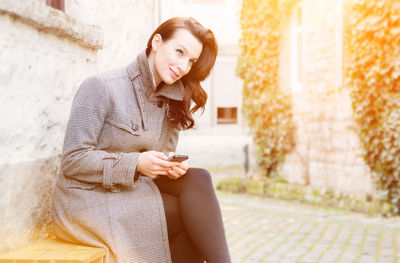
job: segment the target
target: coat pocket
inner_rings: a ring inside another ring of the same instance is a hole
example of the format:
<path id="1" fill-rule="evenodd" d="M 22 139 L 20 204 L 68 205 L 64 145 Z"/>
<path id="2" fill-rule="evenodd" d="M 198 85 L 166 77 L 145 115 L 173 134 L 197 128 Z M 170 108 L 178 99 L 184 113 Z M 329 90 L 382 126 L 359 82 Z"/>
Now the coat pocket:
<path id="1" fill-rule="evenodd" d="M 116 127 L 116 128 L 121 129 L 134 135 L 138 136 L 142 134 L 142 130 L 141 119 L 140 117 L 133 117 L 123 116 L 115 114 L 111 114 L 106 120 L 109 124 Z"/>
<path id="2" fill-rule="evenodd" d="M 93 189 L 97 187 L 97 184 L 89 183 L 74 180 L 70 180 L 67 188 L 70 189 L 74 189 L 89 190 Z"/>
<path id="3" fill-rule="evenodd" d="M 80 211 L 84 210 L 88 210 L 92 208 L 104 205 L 106 202 L 104 191 L 99 184 L 94 184 L 71 180 L 68 184 L 67 188 L 69 205 L 68 206 L 70 212 Z"/>

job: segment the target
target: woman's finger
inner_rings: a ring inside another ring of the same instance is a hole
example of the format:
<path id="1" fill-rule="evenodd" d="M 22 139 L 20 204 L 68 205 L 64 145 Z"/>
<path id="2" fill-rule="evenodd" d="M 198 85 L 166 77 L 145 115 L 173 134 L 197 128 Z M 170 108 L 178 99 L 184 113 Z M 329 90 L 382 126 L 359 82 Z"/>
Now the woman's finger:
<path id="1" fill-rule="evenodd" d="M 180 176 L 177 174 L 171 169 L 170 169 L 167 174 L 167 177 L 171 178 L 169 179 L 174 179 L 174 180 L 179 178 Z"/>
<path id="2" fill-rule="evenodd" d="M 176 167 L 184 171 L 183 173 L 186 173 L 189 167 L 188 166 L 188 165 L 181 163 L 177 163 L 174 167 L 174 168 Z"/>
<path id="3" fill-rule="evenodd" d="M 172 179 L 177 179 L 179 178 L 187 172 L 177 167 L 174 167 L 168 170 L 168 177 Z"/>
<path id="4" fill-rule="evenodd" d="M 171 162 L 159 159 L 158 159 L 154 161 L 155 164 L 160 166 L 164 168 L 170 168 L 174 166 L 175 165 L 177 164 L 175 162 Z"/>
<path id="5" fill-rule="evenodd" d="M 151 151 L 152 155 L 160 159 L 165 160 L 168 158 L 164 153 L 155 151 Z"/>
<path id="6" fill-rule="evenodd" d="M 156 165 L 158 166 L 154 166 L 152 170 L 153 172 L 157 172 L 162 171 L 167 173 L 170 168 L 166 168 L 161 166 Z"/>
<path id="7" fill-rule="evenodd" d="M 167 175 L 168 173 L 168 171 L 166 170 L 157 170 L 155 171 L 151 174 L 160 175 Z"/>
<path id="8" fill-rule="evenodd" d="M 182 175 L 187 171 L 183 169 L 182 170 L 179 166 L 176 166 L 172 167 L 172 168 L 176 174 L 181 175 Z"/>
<path id="9" fill-rule="evenodd" d="M 182 169 L 177 166 L 175 166 L 171 168 L 168 172 L 173 174 L 174 175 L 179 178 L 180 177 L 186 173 L 186 170 Z"/>
<path id="10" fill-rule="evenodd" d="M 189 165 L 187 161 L 185 161 L 179 164 L 179 166 L 180 168 L 186 171 L 189 169 Z"/>

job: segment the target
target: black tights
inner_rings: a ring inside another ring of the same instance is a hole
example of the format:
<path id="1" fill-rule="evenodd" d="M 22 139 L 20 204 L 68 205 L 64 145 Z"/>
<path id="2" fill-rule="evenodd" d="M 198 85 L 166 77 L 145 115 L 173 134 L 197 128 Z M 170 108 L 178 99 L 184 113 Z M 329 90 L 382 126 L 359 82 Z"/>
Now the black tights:
<path id="1" fill-rule="evenodd" d="M 222 218 L 219 206 L 211 180 L 210 174 L 206 170 L 197 168 L 190 168 L 186 174 L 177 180 L 172 180 L 165 176 L 158 178 L 154 180 L 160 191 L 162 196 L 166 216 L 169 238 L 172 245 L 171 251 L 172 261 L 175 263 L 188 262 L 227 263 L 231 262 L 225 236 Z"/>

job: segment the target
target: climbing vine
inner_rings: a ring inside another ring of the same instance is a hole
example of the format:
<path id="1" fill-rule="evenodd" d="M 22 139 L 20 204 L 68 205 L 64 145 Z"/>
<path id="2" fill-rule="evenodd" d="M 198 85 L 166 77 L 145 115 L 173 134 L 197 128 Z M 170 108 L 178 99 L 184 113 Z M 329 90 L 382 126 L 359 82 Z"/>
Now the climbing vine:
<path id="1" fill-rule="evenodd" d="M 244 80 L 243 89 L 243 112 L 252 133 L 256 148 L 258 165 L 265 170 L 265 174 L 269 176 L 275 172 L 279 164 L 284 160 L 285 154 L 291 150 L 294 144 L 294 123 L 292 119 L 292 97 L 280 89 L 278 83 L 279 52 L 280 44 L 280 22 L 292 4 L 297 1 L 257 0 L 242 0 L 242 7 L 240 15 L 240 22 L 242 33 L 240 40 L 241 53 L 237 69 L 238 75 Z"/>
<path id="2" fill-rule="evenodd" d="M 359 129 L 359 135 L 362 145 L 364 159 L 371 169 L 372 173 L 381 196 L 390 206 L 390 214 L 400 214 L 400 0 L 352 0 L 346 5 L 345 42 L 345 60 L 346 86 L 351 90 L 352 105 L 354 117 Z"/>

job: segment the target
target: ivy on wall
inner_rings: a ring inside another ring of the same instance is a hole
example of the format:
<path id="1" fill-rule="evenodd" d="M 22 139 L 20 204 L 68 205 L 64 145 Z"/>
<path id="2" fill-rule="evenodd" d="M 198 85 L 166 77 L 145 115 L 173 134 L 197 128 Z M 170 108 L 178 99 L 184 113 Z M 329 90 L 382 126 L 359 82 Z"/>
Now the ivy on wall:
<path id="1" fill-rule="evenodd" d="M 346 86 L 351 90 L 352 105 L 355 120 L 359 127 L 359 135 L 363 149 L 363 158 L 370 167 L 377 186 L 383 198 L 390 206 L 390 214 L 400 214 L 400 0 L 352 0 L 346 5 L 347 23 L 345 23 L 345 60 Z"/>
<path id="2" fill-rule="evenodd" d="M 278 87 L 278 77 L 280 38 L 280 22 L 287 10 L 296 1 L 258 0 L 242 0 L 242 6 L 240 16 L 240 22 L 242 33 L 240 40 L 241 53 L 237 68 L 238 75 L 244 80 L 243 89 L 243 112 L 252 133 L 257 153 L 256 160 L 267 176 L 272 175 L 284 159 L 286 153 L 290 151 L 294 145 L 294 123 L 292 119 L 292 104 L 291 95 L 284 92 Z"/>

